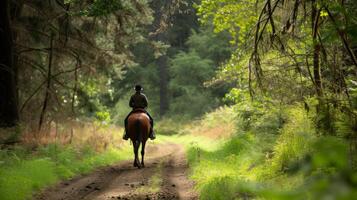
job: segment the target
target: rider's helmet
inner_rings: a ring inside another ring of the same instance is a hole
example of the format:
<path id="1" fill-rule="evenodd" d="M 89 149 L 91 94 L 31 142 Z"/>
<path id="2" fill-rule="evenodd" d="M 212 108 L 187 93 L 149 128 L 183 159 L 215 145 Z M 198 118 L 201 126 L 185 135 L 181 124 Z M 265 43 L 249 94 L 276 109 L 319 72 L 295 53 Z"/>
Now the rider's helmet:
<path id="1" fill-rule="evenodd" d="M 141 85 L 135 85 L 135 90 L 138 91 L 142 91 L 143 89 Z"/>

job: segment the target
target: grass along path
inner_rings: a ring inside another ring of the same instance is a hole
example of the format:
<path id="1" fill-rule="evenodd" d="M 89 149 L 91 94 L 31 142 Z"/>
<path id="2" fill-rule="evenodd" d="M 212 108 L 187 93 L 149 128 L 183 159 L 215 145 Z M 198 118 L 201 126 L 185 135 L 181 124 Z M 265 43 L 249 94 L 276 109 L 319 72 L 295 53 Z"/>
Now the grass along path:
<path id="1" fill-rule="evenodd" d="M 193 186 L 193 182 L 187 179 L 187 171 L 188 167 L 184 152 L 184 148 L 180 145 L 172 143 L 167 143 L 163 144 L 149 144 L 147 150 L 146 167 L 141 169 L 134 168 L 132 165 L 132 160 L 126 161 L 116 165 L 99 169 L 87 175 L 81 176 L 71 180 L 63 182 L 45 191 L 37 197 L 37 199 L 66 200 L 88 199 L 92 200 L 117 199 L 197 199 L 197 194 L 192 190 Z"/>
<path id="2" fill-rule="evenodd" d="M 1 151 L 0 160 L 0 200 L 18 200 L 29 199 L 36 192 L 45 187 L 47 187 L 61 180 L 65 180 L 80 174 L 86 174 L 99 167 L 113 164 L 119 161 L 128 159 L 131 153 L 129 148 L 118 149 L 114 148 L 109 148 L 103 152 L 99 153 L 95 152 L 89 147 L 78 149 L 69 146 L 67 147 L 61 147 L 58 145 L 52 144 L 48 146 L 40 148 L 35 155 L 29 154 L 23 149 L 18 149 L 6 152 Z"/>
<path id="3" fill-rule="evenodd" d="M 61 181 L 64 183 L 74 177 L 82 177 L 90 176 L 92 172 L 100 167 L 112 165 L 120 161 L 129 160 L 126 167 L 128 171 L 136 169 L 131 167 L 132 152 L 132 148 L 127 141 L 121 149 L 115 148 L 110 148 L 100 153 L 95 152 L 91 147 L 87 146 L 81 148 L 69 146 L 63 146 L 52 144 L 45 147 L 41 147 L 34 153 L 29 153 L 26 149 L 18 148 L 11 151 L 1 151 L 0 158 L 0 200 L 17 200 L 30 199 L 34 194 L 43 189 L 56 184 Z M 143 191 L 149 191 L 149 195 L 160 194 L 161 190 L 170 191 L 162 193 L 167 195 L 171 193 L 175 196 L 180 196 L 189 198 L 196 195 L 192 190 L 193 184 L 186 179 L 187 165 L 184 148 L 177 144 L 183 144 L 187 148 L 194 146 L 197 148 L 204 148 L 208 146 L 216 145 L 215 142 L 204 137 L 194 136 L 165 136 L 159 135 L 155 142 L 150 141 L 148 145 L 152 152 L 160 152 L 155 146 L 165 145 L 169 148 L 162 148 L 161 158 L 151 162 L 151 166 L 144 170 L 148 170 L 145 185 L 128 182 L 134 185 L 135 192 L 130 190 L 132 195 L 148 195 Z M 83 181 L 86 189 L 88 181 Z M 153 155 L 148 152 L 148 158 Z M 174 156 L 168 159 L 168 155 Z M 128 190 L 127 186 L 122 190 Z M 171 178 L 172 174 L 176 178 Z M 69 194 L 69 191 L 64 191 Z M 62 185 L 57 187 L 64 187 Z"/>
<path id="4" fill-rule="evenodd" d="M 285 122 L 280 126 L 271 126 L 273 123 L 269 113 L 259 121 L 251 129 L 237 131 L 232 135 L 223 140 L 214 140 L 197 136 L 183 135 L 166 138 L 185 144 L 187 156 L 190 168 L 190 178 L 195 181 L 197 190 L 201 200 L 252 199 L 279 199 L 284 200 L 317 199 L 356 199 L 357 192 L 356 187 L 357 183 L 356 174 L 350 167 L 348 156 L 349 146 L 343 139 L 329 136 L 323 136 L 317 137 L 311 119 L 306 117 L 306 113 L 302 107 L 293 107 L 286 110 Z M 207 124 L 202 130 L 206 129 L 211 124 Z M 200 134 L 205 135 L 206 131 Z M 199 135 L 198 132 L 192 135 Z"/>

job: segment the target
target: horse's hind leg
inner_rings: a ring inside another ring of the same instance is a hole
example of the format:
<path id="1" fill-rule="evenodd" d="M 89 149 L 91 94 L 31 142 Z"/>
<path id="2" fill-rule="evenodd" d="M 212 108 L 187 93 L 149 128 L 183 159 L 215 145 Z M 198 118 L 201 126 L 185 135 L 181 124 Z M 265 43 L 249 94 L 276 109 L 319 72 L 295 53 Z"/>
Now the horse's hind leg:
<path id="1" fill-rule="evenodd" d="M 134 161 L 133 166 L 136 167 L 140 168 L 140 164 L 138 154 L 139 147 L 140 143 L 136 141 L 134 143 L 133 141 L 134 155 Z"/>
<path id="2" fill-rule="evenodd" d="M 141 163 L 142 167 L 145 167 L 144 162 L 145 149 L 146 141 L 143 141 L 142 144 L 141 153 L 142 159 Z"/>
<path id="3" fill-rule="evenodd" d="M 134 159 L 133 166 L 136 167 L 137 167 L 136 156 L 137 158 L 137 154 L 136 145 L 134 141 L 133 143 L 133 147 L 134 155 Z"/>

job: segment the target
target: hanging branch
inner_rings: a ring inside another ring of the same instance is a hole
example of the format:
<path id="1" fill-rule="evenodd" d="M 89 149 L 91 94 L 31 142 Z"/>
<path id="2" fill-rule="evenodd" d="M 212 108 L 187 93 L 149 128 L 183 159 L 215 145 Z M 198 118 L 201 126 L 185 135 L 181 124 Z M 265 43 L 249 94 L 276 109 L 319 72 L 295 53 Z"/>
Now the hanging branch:
<path id="1" fill-rule="evenodd" d="M 77 56 L 77 65 L 74 73 L 75 79 L 75 83 L 74 83 L 72 99 L 71 106 L 72 114 L 75 115 L 74 106 L 75 108 L 75 97 L 77 93 L 78 87 L 78 70 L 82 67 L 82 63 L 77 52 L 73 51 L 72 53 Z"/>
<path id="2" fill-rule="evenodd" d="M 21 107 L 20 112 L 24 111 L 23 110 L 26 106 L 29 101 L 39 92 L 43 85 L 44 86 L 46 82 L 47 81 L 43 81 L 35 90 L 30 96 L 26 99 Z"/>
<path id="3" fill-rule="evenodd" d="M 251 55 L 249 62 L 249 71 L 250 75 L 252 69 L 251 64 L 254 63 L 254 70 L 259 86 L 262 87 L 261 79 L 263 71 L 262 71 L 260 63 L 260 59 L 258 51 L 258 46 L 262 38 L 264 32 L 269 21 L 271 25 L 273 30 L 275 30 L 274 22 L 272 18 L 272 16 L 280 0 L 276 0 L 275 4 L 274 4 L 273 8 L 267 8 L 270 7 L 270 0 L 267 0 L 259 16 L 258 21 L 256 26 L 255 39 L 253 52 Z M 263 26 L 260 30 L 260 26 L 263 21 L 262 20 L 263 16 L 267 9 L 268 11 L 268 15 L 267 19 L 263 25 Z M 251 85 L 250 81 L 252 81 L 250 76 L 249 81 L 249 85 Z"/>
<path id="4" fill-rule="evenodd" d="M 47 106 L 50 92 L 51 82 L 52 65 L 53 53 L 53 44 L 54 34 L 53 32 L 51 33 L 50 44 L 49 58 L 48 65 L 48 70 L 47 81 L 47 85 L 46 90 L 45 97 L 42 109 L 40 116 L 39 124 L 38 129 L 39 133 L 40 132 L 43 122 L 43 121 Z"/>
<path id="5" fill-rule="evenodd" d="M 258 53 L 258 45 L 260 38 L 258 37 L 260 29 L 260 25 L 262 21 L 261 20 L 268 4 L 268 1 L 267 1 L 262 10 L 259 16 L 258 21 L 256 27 L 255 38 L 254 45 L 254 49 L 250 59 L 249 60 L 248 68 L 249 70 L 249 85 L 250 95 L 253 100 L 252 82 L 252 62 L 255 61 L 255 65 L 257 65 L 258 60 L 257 59 L 256 57 Z M 259 74 L 256 74 L 258 81 L 258 82 L 260 86 L 260 81 Z M 254 66 L 256 67 L 258 66 Z"/>
<path id="6" fill-rule="evenodd" d="M 58 81 L 56 78 L 57 77 L 64 74 L 65 73 L 69 73 L 74 71 L 75 72 L 75 76 L 79 76 L 76 74 L 78 73 L 77 71 L 82 67 L 80 66 L 77 67 L 73 69 L 68 70 L 59 72 L 55 74 L 51 75 L 51 79 L 63 87 L 68 89 L 69 87 L 66 86 Z M 39 92 L 43 85 L 45 85 L 47 81 L 47 79 L 41 83 L 27 99 L 26 99 L 21 107 L 20 112 L 24 111 L 23 110 L 26 106 L 29 101 Z"/>
<path id="7" fill-rule="evenodd" d="M 26 57 L 20 57 L 22 58 L 18 60 L 20 60 L 24 63 L 37 70 L 41 73 L 42 76 L 46 77 L 46 72 L 45 68 L 38 63 L 33 60 Z"/>
<path id="8" fill-rule="evenodd" d="M 345 32 L 339 28 L 337 24 L 335 19 L 329 9 L 328 9 L 326 5 L 324 8 L 328 14 L 329 17 L 333 23 L 334 26 L 336 30 L 339 35 L 340 38 L 343 43 L 343 44 L 351 58 L 355 66 L 357 67 L 357 60 L 355 55 L 352 49 L 349 47 L 348 42 L 345 36 Z"/>
<path id="9" fill-rule="evenodd" d="M 286 26 L 284 27 L 284 31 L 286 31 L 290 33 L 290 32 L 294 32 L 295 27 L 297 22 L 296 23 L 299 8 L 300 2 L 300 0 L 295 0 L 295 1 L 292 13 L 290 17 L 287 22 Z M 291 18 L 291 22 L 290 20 Z"/>
<path id="10" fill-rule="evenodd" d="M 308 61 L 308 55 L 306 55 L 305 60 L 308 73 L 311 80 L 311 81 L 316 88 L 316 84 L 311 72 L 309 65 L 310 67 L 310 65 Z"/>
<path id="11" fill-rule="evenodd" d="M 267 0 L 268 15 L 269 19 L 268 19 L 270 22 L 272 30 L 272 36 L 273 34 L 272 40 L 273 40 L 276 33 L 275 28 L 274 21 L 272 17 L 273 12 L 272 14 L 271 4 L 271 0 Z"/>
<path id="12" fill-rule="evenodd" d="M 258 50 L 258 46 L 262 38 L 264 32 L 269 21 L 270 22 L 272 23 L 270 24 L 274 24 L 273 20 L 272 22 L 269 20 L 272 20 L 272 16 L 277 6 L 280 1 L 281 0 L 278 0 L 276 1 L 274 6 L 268 14 L 268 20 L 266 20 L 261 30 L 260 29 L 260 25 L 262 22 L 261 20 L 263 15 L 265 12 L 266 8 L 267 8 L 270 1 L 271 0 L 268 0 L 264 7 L 263 8 L 260 14 L 257 25 L 255 36 L 254 50 L 253 54 L 255 51 L 257 54 Z"/>
<path id="13" fill-rule="evenodd" d="M 74 77 L 75 75 L 75 81 L 73 89 L 73 92 L 71 106 L 72 114 L 75 115 L 75 109 L 74 111 L 75 103 L 75 97 L 77 93 L 78 85 L 78 70 L 75 70 Z"/>
<path id="14" fill-rule="evenodd" d="M 254 91 L 252 87 L 252 71 L 251 67 L 252 68 L 251 62 L 250 60 L 248 65 L 249 73 L 249 78 L 248 83 L 250 96 L 252 101 L 254 100 Z"/>

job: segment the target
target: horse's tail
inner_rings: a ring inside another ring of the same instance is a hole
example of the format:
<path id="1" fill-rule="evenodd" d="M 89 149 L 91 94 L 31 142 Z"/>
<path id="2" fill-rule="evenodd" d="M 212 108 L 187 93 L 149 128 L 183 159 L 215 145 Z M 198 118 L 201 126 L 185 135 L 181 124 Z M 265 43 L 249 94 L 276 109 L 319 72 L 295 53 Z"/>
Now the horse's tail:
<path id="1" fill-rule="evenodd" d="M 143 137 L 141 127 L 141 123 L 139 119 L 137 120 L 136 121 L 135 125 L 136 129 L 135 127 L 136 131 L 135 129 L 137 135 L 136 140 L 138 143 L 141 143 L 143 139 Z"/>

